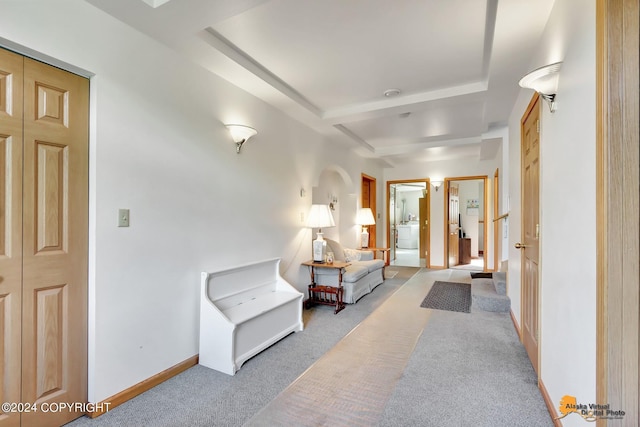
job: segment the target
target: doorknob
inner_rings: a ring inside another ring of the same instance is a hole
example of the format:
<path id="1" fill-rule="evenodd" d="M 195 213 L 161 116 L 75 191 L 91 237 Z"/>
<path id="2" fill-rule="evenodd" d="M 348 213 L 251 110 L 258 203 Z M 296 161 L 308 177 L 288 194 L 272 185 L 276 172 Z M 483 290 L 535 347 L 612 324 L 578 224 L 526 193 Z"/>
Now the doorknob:
<path id="1" fill-rule="evenodd" d="M 518 242 L 519 243 L 515 243 L 515 245 L 514 245 L 516 249 L 523 249 L 527 247 L 527 246 L 523 244 Z"/>

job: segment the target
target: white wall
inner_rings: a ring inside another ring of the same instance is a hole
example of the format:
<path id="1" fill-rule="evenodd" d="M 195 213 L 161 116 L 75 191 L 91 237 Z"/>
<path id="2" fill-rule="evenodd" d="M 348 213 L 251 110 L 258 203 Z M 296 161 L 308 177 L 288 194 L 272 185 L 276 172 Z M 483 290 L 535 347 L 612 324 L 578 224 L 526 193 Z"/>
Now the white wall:
<path id="1" fill-rule="evenodd" d="M 591 0 L 556 0 L 554 7 L 540 43 L 539 51 L 532 60 L 531 68 L 562 60 L 557 100 L 559 109 L 552 114 L 545 103 L 542 110 L 541 127 L 540 247 L 541 257 L 540 366 L 542 378 L 553 404 L 559 404 L 561 397 L 567 394 L 575 396 L 579 402 L 595 402 L 596 339 L 595 206 L 595 2 Z M 510 168 L 512 172 L 509 187 L 511 199 L 509 257 L 509 287 L 515 318 L 520 320 L 520 253 L 512 247 L 521 237 L 520 181 L 520 119 L 532 94 L 523 90 L 510 118 Z M 565 426 L 584 425 L 582 417 L 570 416 L 562 420 Z"/>
<path id="2" fill-rule="evenodd" d="M 185 62 L 184 58 L 80 0 L 45 0 L 25 2 L 3 2 L 0 18 L 0 37 L 95 74 L 91 81 L 90 190 L 89 367 L 89 401 L 101 401 L 198 353 L 199 273 L 272 257 L 282 257 L 281 273 L 302 291 L 310 278 L 300 263 L 310 258 L 311 231 L 305 228 L 300 214 L 306 215 L 312 200 L 312 191 L 324 169 L 338 169 L 346 173 L 346 192 L 358 195 L 361 172 L 380 178 L 382 169 L 344 148 L 333 145 L 314 132 L 247 93 L 200 68 Z M 248 141 L 238 156 L 223 122 L 245 123 L 258 129 L 259 134 Z M 118 208 L 131 209 L 131 227 L 117 228 Z M 300 197 L 300 188 L 306 189 L 306 197 Z"/>
<path id="3" fill-rule="evenodd" d="M 480 160 L 476 157 L 470 157 L 462 159 L 427 162 L 407 165 L 400 168 L 384 168 L 385 189 L 388 181 L 406 180 L 423 178 L 440 179 L 451 177 L 480 176 L 485 175 L 489 178 L 489 185 L 491 189 L 495 170 L 500 167 L 501 159 L 499 155 L 495 159 L 487 160 Z M 430 233 L 431 243 L 431 263 L 433 267 L 444 266 L 444 212 L 446 197 L 446 192 L 442 186 L 437 193 L 432 187 L 430 193 L 430 204 L 431 226 Z M 492 240 L 488 240 L 488 264 L 491 268 L 493 264 L 493 251 Z M 490 222 L 486 237 L 492 239 L 493 231 Z M 383 218 L 384 224 L 386 224 L 386 218 Z M 386 216 L 386 208 L 384 211 Z"/>
<path id="4" fill-rule="evenodd" d="M 313 187 L 313 194 L 312 199 L 314 204 L 330 204 L 334 196 L 339 201 L 334 204 L 334 209 L 332 213 L 336 227 L 323 228 L 323 233 L 324 237 L 341 242 L 345 247 L 354 248 L 359 247 L 360 237 L 362 227 L 355 224 L 357 209 L 360 207 L 358 193 L 353 191 L 353 187 L 360 182 L 352 183 L 349 177 L 346 182 L 342 175 L 333 169 L 326 169 L 320 175 L 317 187 Z M 341 168 L 341 172 L 346 173 Z"/>

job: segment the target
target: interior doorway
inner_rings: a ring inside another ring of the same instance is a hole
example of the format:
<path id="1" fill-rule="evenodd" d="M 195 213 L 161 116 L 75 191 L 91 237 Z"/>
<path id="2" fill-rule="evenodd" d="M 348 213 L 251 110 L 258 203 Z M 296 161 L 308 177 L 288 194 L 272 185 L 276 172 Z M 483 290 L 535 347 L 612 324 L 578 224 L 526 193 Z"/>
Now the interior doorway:
<path id="1" fill-rule="evenodd" d="M 387 240 L 390 251 L 390 265 L 425 267 L 430 267 L 430 224 L 429 179 L 414 179 L 416 180 L 387 181 Z"/>
<path id="2" fill-rule="evenodd" d="M 488 239 L 487 230 L 488 216 L 488 176 L 469 176 L 463 177 L 446 178 L 444 187 L 447 194 L 447 202 L 444 206 L 445 211 L 444 242 L 445 246 L 444 253 L 446 268 L 459 269 L 474 271 L 487 271 Z"/>

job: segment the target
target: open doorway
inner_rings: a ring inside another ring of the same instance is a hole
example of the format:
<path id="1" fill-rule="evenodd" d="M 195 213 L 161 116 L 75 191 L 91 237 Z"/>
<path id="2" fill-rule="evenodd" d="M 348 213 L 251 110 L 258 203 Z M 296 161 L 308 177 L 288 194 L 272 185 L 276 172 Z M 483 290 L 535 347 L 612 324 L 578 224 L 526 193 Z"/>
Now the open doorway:
<path id="1" fill-rule="evenodd" d="M 487 204 L 488 200 L 487 181 L 487 176 L 472 176 L 468 177 L 445 178 L 445 189 L 447 193 L 447 203 L 445 203 L 445 259 L 447 268 L 475 271 L 487 271 Z"/>
<path id="2" fill-rule="evenodd" d="M 387 181 L 387 240 L 390 251 L 390 265 L 425 267 L 430 266 L 430 232 L 429 219 L 430 215 L 429 190 L 429 179 L 418 179 L 402 181 Z"/>

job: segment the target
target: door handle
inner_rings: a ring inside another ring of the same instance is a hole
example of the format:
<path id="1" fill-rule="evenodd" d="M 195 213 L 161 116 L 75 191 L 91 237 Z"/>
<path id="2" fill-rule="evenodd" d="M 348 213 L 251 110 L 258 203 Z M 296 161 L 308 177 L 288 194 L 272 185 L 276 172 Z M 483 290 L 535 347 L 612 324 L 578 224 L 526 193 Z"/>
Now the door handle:
<path id="1" fill-rule="evenodd" d="M 514 245 L 516 249 L 523 249 L 529 246 L 523 244 L 519 242 L 518 243 L 514 243 L 516 244 Z"/>

